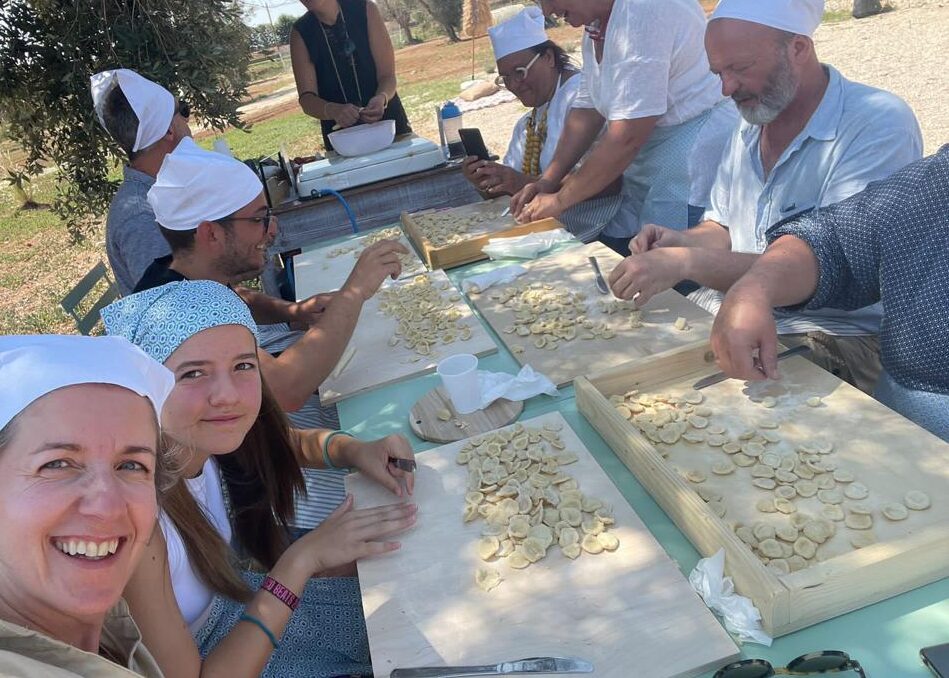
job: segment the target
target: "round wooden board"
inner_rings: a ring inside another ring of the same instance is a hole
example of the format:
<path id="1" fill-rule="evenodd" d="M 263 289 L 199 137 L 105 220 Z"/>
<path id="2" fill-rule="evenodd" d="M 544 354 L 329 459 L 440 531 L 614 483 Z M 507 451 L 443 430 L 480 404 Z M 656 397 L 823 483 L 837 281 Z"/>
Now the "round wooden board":
<path id="1" fill-rule="evenodd" d="M 409 421 L 412 431 L 421 439 L 433 442 L 444 443 L 452 442 L 497 429 L 514 422 L 523 410 L 523 402 L 500 398 L 483 410 L 479 410 L 467 415 L 461 415 L 456 412 L 443 388 L 439 386 L 429 392 L 413 405 L 409 414 Z M 447 421 L 443 421 L 437 417 L 438 411 L 444 409 L 450 410 L 452 417 Z M 456 421 L 464 422 L 465 426 L 456 425 Z"/>

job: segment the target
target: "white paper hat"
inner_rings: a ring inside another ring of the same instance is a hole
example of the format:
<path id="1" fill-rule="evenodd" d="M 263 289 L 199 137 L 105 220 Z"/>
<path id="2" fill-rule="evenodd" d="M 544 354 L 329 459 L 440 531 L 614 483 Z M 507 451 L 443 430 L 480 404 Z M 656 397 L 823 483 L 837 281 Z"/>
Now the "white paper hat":
<path id="1" fill-rule="evenodd" d="M 263 187 L 256 173 L 241 161 L 225 155 L 201 149 L 188 137 L 180 141 L 176 148 L 164 158 L 154 184 L 148 192 L 147 199 L 154 212 L 157 222 L 166 229 L 184 231 L 195 229 L 202 221 L 213 221 L 230 215 L 251 203 L 262 192 Z"/>
<path id="2" fill-rule="evenodd" d="M 710 18 L 710 21 L 727 18 L 748 21 L 796 34 L 812 37 L 823 17 L 825 0 L 721 0 Z"/>
<path id="3" fill-rule="evenodd" d="M 105 127 L 103 110 L 109 93 L 117 86 L 121 89 L 138 119 L 138 126 L 133 151 L 138 151 L 152 145 L 168 132 L 175 114 L 175 98 L 167 89 L 128 69 L 118 69 L 95 74 L 90 79 L 92 96 L 96 113 L 101 124 Z"/>
<path id="4" fill-rule="evenodd" d="M 531 6 L 518 13 L 510 19 L 499 24 L 488 28 L 488 31 L 496 61 L 512 53 L 542 44 L 549 39 L 545 30 L 545 20 L 542 10 L 536 6 Z"/>
<path id="5" fill-rule="evenodd" d="M 57 389 L 78 384 L 97 383 L 121 386 L 149 399 L 159 420 L 164 401 L 174 386 L 174 377 L 170 371 L 123 337 L 92 337 L 49 335 L 0 335 L 0 383 L 4 386 L 0 400 L 0 428 L 4 427 L 17 415 L 37 399 Z"/>

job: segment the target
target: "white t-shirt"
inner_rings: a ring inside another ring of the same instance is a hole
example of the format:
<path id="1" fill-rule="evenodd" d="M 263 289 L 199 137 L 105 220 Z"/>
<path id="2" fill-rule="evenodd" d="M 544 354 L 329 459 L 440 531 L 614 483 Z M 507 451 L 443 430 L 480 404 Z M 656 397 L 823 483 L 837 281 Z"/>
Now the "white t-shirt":
<path id="1" fill-rule="evenodd" d="M 719 81 L 710 71 L 704 45 L 705 15 L 697 0 L 615 0 L 607 26 L 602 62 L 597 64 L 593 40 L 586 34 L 583 39 L 583 80 L 573 107 L 595 109 L 608 120 L 627 120 L 658 116 L 657 127 L 671 126 L 685 122 L 711 108 L 723 98 Z"/>
<path id="2" fill-rule="evenodd" d="M 172 585 L 181 614 L 193 633 L 200 629 L 206 620 L 214 595 L 193 569 L 180 534 L 166 514 L 162 512 L 159 522 L 166 541 Z M 199 506 L 225 541 L 229 543 L 233 535 L 224 500 L 220 473 L 216 462 L 212 456 L 204 464 L 201 475 L 183 480 Z"/>
<path id="3" fill-rule="evenodd" d="M 554 156 L 566 118 L 576 98 L 582 76 L 576 73 L 560 85 L 549 103 L 549 107 L 547 115 L 547 136 L 541 150 L 540 167 L 542 171 L 549 165 Z M 528 112 L 518 120 L 514 128 L 507 152 L 502 163 L 518 172 L 522 171 L 523 160 L 525 151 L 528 122 L 531 114 Z"/>

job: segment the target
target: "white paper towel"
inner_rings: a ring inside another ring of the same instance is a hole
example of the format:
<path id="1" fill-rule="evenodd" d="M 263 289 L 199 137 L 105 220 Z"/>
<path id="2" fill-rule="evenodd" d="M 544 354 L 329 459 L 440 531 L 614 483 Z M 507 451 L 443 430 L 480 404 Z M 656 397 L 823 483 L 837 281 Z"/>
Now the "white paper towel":
<path id="1" fill-rule="evenodd" d="M 536 258 L 540 253 L 549 249 L 559 243 L 576 239 L 563 228 L 532 233 L 520 236 L 501 238 L 491 238 L 481 250 L 492 259 L 513 258 L 520 258 L 529 259 Z"/>
<path id="2" fill-rule="evenodd" d="M 495 269 L 482 274 L 471 276 L 462 281 L 462 288 L 464 292 L 468 293 L 472 292 L 479 293 L 484 291 L 493 285 L 509 283 L 527 272 L 527 269 L 522 266 L 514 264 Z"/>
<path id="3" fill-rule="evenodd" d="M 752 642 L 770 647 L 774 640 L 762 630 L 760 613 L 749 598 L 735 594 L 732 578 L 724 576 L 725 550 L 721 549 L 711 557 L 701 559 L 688 577 L 693 588 L 702 598 L 711 610 L 722 617 L 727 630 L 738 637 L 739 641 Z"/>
<path id="4" fill-rule="evenodd" d="M 485 408 L 499 398 L 506 398 L 512 401 L 522 401 L 539 394 L 545 394 L 549 396 L 556 396 L 557 392 L 556 385 L 544 375 L 533 370 L 530 365 L 524 365 L 517 375 L 499 372 L 491 372 L 479 370 L 479 385 L 481 393 L 481 409 Z"/>

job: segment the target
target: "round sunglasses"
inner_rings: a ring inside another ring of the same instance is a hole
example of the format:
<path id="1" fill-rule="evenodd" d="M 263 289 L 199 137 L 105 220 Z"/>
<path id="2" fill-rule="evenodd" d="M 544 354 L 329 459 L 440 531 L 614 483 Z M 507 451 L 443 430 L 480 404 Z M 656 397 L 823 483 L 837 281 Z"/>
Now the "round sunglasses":
<path id="1" fill-rule="evenodd" d="M 790 661 L 786 667 L 775 668 L 768 661 L 760 659 L 749 659 L 733 663 L 721 668 L 715 673 L 713 678 L 770 678 L 777 675 L 802 676 L 853 671 L 861 678 L 867 678 L 864 670 L 856 660 L 851 659 L 847 653 L 834 650 L 825 650 L 800 656 Z"/>

